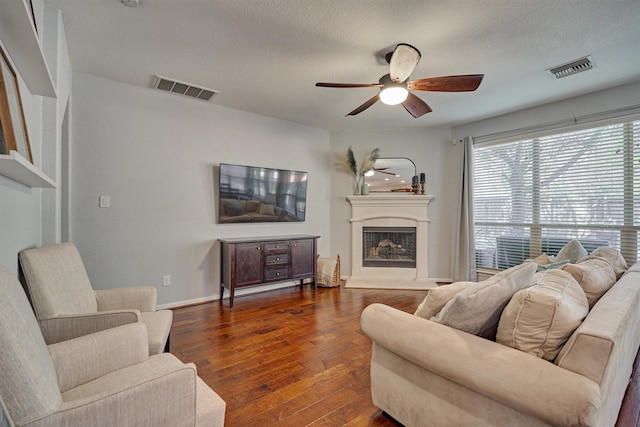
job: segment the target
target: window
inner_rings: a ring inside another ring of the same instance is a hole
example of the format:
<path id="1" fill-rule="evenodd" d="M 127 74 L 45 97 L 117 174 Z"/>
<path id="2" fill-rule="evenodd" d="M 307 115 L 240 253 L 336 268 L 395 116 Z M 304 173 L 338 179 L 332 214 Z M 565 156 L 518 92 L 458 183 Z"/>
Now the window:
<path id="1" fill-rule="evenodd" d="M 632 121 L 497 144 L 485 143 L 474 146 L 474 184 L 473 192 L 476 260 L 478 267 L 505 269 L 544 253 L 554 255 L 571 239 L 578 239 L 589 252 L 599 246 L 609 246 L 619 249 L 629 265 L 638 259 L 638 231 L 640 227 L 640 121 Z"/>

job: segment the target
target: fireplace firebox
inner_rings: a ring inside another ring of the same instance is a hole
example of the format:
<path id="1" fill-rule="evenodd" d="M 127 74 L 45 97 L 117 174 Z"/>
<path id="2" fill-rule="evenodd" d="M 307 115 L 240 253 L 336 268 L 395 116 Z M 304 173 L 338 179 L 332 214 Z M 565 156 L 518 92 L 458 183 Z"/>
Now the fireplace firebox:
<path id="1" fill-rule="evenodd" d="M 363 227 L 363 267 L 383 267 L 416 268 L 416 227 Z"/>

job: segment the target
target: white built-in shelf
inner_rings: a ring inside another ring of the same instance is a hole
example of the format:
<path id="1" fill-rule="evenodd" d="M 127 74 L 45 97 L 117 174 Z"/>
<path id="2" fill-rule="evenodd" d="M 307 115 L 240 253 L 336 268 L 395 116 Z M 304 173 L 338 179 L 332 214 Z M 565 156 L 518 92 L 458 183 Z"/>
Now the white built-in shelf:
<path id="1" fill-rule="evenodd" d="M 21 155 L 15 151 L 11 150 L 9 155 L 0 155 L 0 174 L 6 177 L 30 187 L 43 188 L 56 188 L 56 183 Z"/>
<path id="2" fill-rule="evenodd" d="M 0 38 L 7 52 L 32 94 L 56 98 L 56 89 L 44 56 L 34 24 L 30 8 L 26 0 L 0 0 Z"/>

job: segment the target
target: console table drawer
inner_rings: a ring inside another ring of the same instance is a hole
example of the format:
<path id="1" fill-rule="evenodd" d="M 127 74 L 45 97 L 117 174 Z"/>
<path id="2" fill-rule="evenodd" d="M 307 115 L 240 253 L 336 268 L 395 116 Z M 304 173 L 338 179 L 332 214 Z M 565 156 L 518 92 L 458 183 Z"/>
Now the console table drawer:
<path id="1" fill-rule="evenodd" d="M 275 268 L 266 268 L 264 276 L 265 281 L 285 280 L 289 279 L 289 269 L 288 265 L 283 267 Z"/>
<path id="2" fill-rule="evenodd" d="M 290 245 L 288 241 L 282 241 L 278 242 L 272 242 L 264 244 L 264 248 L 265 254 L 269 255 L 271 254 L 288 253 Z"/>
<path id="3" fill-rule="evenodd" d="M 289 257 L 288 253 L 285 253 L 281 254 L 267 255 L 265 260 L 265 264 L 268 265 L 289 264 Z"/>

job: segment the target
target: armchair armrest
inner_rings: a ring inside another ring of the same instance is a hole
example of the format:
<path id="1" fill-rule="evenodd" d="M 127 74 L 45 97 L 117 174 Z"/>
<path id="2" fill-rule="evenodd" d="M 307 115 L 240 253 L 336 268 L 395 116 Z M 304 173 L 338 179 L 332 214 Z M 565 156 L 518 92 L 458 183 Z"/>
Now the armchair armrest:
<path id="1" fill-rule="evenodd" d="M 130 366 L 148 359 L 148 338 L 146 326 L 141 323 L 132 323 L 50 345 L 48 349 L 55 366 L 60 391 L 63 392 L 125 367 Z"/>
<path id="2" fill-rule="evenodd" d="M 520 351 L 410 314 L 381 304 L 372 304 L 363 311 L 361 318 L 361 329 L 374 341 L 374 353 L 377 345 L 430 372 L 479 394 L 486 396 L 523 413 L 532 415 L 553 425 L 596 425 L 597 409 L 602 405 L 598 384 L 588 378 L 561 368 L 549 362 Z"/>
<path id="3" fill-rule="evenodd" d="M 127 324 L 140 322 L 141 317 L 139 310 L 120 310 L 118 311 L 108 311 L 93 313 L 66 315 L 61 315 L 51 318 L 40 319 L 39 322 L 41 330 L 47 344 L 52 344 L 90 334 L 118 326 Z"/>
<path id="4" fill-rule="evenodd" d="M 99 290 L 94 291 L 96 298 L 98 311 L 102 311 L 128 309 L 135 309 L 144 312 L 153 312 L 157 310 L 157 291 L 155 287 L 149 286 L 134 287 Z"/>
<path id="5" fill-rule="evenodd" d="M 194 364 L 184 364 L 171 354 L 166 353 L 153 356 L 140 363 L 120 369 L 90 382 L 78 386 L 63 393 L 63 403 L 52 414 L 28 424 L 32 427 L 41 427 L 59 425 L 104 427 L 130 425 L 161 426 L 165 425 L 178 426 L 195 426 L 196 406 L 196 390 L 197 376 Z"/>

